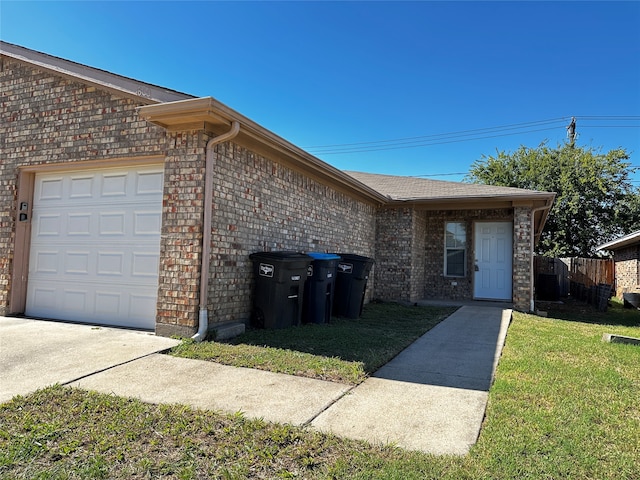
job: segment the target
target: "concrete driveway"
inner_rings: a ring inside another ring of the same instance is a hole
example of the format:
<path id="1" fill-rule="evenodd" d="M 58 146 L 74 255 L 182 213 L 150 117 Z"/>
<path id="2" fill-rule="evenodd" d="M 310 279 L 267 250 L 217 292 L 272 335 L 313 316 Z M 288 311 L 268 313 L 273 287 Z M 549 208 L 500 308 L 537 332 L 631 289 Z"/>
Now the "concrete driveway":
<path id="1" fill-rule="evenodd" d="M 57 383 L 66 384 L 84 377 L 178 345 L 178 340 L 156 336 L 152 333 L 131 330 L 19 318 L 0 317 L 0 403 L 8 401 L 15 395 L 24 395 L 43 387 Z"/>

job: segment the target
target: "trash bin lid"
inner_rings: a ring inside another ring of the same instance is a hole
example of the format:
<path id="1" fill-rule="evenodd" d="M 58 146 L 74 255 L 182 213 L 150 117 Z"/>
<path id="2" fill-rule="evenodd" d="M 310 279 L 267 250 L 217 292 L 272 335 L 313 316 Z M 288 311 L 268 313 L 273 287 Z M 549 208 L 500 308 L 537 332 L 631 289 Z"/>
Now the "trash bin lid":
<path id="1" fill-rule="evenodd" d="M 337 253 L 342 259 L 344 261 L 352 261 L 357 262 L 368 263 L 372 264 L 376 261 L 372 258 L 355 254 L 349 253 Z"/>
<path id="2" fill-rule="evenodd" d="M 307 252 L 307 255 L 311 257 L 316 260 L 339 260 L 341 257 L 337 255 L 332 253 L 312 252 Z"/>
<path id="3" fill-rule="evenodd" d="M 288 251 L 275 251 L 273 252 L 257 252 L 250 254 L 250 258 L 255 260 L 260 259 L 266 259 L 286 261 L 289 260 L 299 260 L 303 259 L 307 260 L 311 260 L 308 255 L 302 254 L 298 252 Z"/>

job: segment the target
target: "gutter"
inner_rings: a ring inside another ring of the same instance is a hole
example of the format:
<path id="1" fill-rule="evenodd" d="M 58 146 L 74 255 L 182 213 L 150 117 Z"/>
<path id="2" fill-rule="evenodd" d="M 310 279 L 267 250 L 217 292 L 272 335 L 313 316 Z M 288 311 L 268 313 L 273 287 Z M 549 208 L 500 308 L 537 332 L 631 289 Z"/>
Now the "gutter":
<path id="1" fill-rule="evenodd" d="M 353 198 L 360 198 L 368 203 L 378 206 L 388 203 L 384 195 L 344 172 L 321 160 L 211 97 L 202 97 L 139 107 L 138 109 L 140 116 L 149 122 L 170 131 L 201 129 L 206 125 L 209 130 L 215 132 L 224 131 L 235 121 L 242 125 L 242 130 L 239 134 L 236 142 L 266 157 L 277 161 L 322 183 L 328 184 Z"/>
<path id="2" fill-rule="evenodd" d="M 205 173 L 205 185 L 202 247 L 200 289 L 199 324 L 198 331 L 191 338 L 197 342 L 201 342 L 206 338 L 208 331 L 208 318 L 207 301 L 208 297 L 207 293 L 209 281 L 209 268 L 211 244 L 211 233 L 212 211 L 213 187 L 214 149 L 216 145 L 223 143 L 236 137 L 240 130 L 240 123 L 234 120 L 228 132 L 212 138 L 208 142 L 206 148 Z"/>

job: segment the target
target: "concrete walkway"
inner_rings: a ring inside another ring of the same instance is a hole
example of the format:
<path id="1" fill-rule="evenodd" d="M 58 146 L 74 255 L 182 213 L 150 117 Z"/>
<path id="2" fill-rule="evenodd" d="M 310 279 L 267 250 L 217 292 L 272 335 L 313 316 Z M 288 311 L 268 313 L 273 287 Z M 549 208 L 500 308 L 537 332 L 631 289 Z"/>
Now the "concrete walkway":
<path id="1" fill-rule="evenodd" d="M 337 403 L 319 415 L 312 423 L 315 427 L 343 436 L 378 443 L 392 442 L 407 449 L 437 454 L 465 454 L 478 438 L 486 407 L 489 390 L 511 317 L 511 311 L 493 307 L 476 307 L 464 306 L 419 339 Z"/>
<path id="2" fill-rule="evenodd" d="M 378 443 L 393 443 L 404 448 L 438 454 L 465 454 L 477 438 L 483 418 L 493 373 L 503 345 L 512 310 L 495 307 L 464 306 L 414 343 L 363 383 L 355 388 L 341 384 L 167 356 L 158 353 L 174 345 L 177 341 L 139 332 L 102 327 L 0 317 L 0 402 L 51 384 L 56 383 L 136 398 L 153 403 L 180 403 L 194 407 L 229 412 L 243 412 L 246 416 L 277 422 L 305 425 L 342 436 Z"/>

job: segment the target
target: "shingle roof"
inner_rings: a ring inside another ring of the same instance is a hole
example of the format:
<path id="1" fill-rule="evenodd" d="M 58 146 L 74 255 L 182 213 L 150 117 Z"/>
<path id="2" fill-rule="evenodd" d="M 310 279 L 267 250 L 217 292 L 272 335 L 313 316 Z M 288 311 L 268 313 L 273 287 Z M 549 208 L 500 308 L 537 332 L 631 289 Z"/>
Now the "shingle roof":
<path id="1" fill-rule="evenodd" d="M 639 230 L 630 234 L 601 245 L 597 247 L 597 250 L 615 250 L 619 249 L 636 244 L 640 244 L 640 230 Z"/>
<path id="2" fill-rule="evenodd" d="M 0 40 L 0 53 L 20 61 L 27 62 L 38 67 L 66 77 L 70 77 L 109 90 L 123 93 L 138 99 L 145 103 L 168 102 L 194 98 L 192 95 L 187 94 L 99 69 L 44 53 L 36 51 Z"/>
<path id="3" fill-rule="evenodd" d="M 387 175 L 350 171 L 345 171 L 349 175 L 392 200 L 403 201 L 438 200 L 488 198 L 503 199 L 545 197 L 554 196 L 549 192 L 543 192 L 516 188 L 465 183 L 435 180 L 413 177 Z"/>

